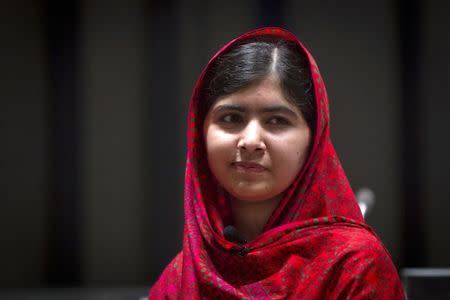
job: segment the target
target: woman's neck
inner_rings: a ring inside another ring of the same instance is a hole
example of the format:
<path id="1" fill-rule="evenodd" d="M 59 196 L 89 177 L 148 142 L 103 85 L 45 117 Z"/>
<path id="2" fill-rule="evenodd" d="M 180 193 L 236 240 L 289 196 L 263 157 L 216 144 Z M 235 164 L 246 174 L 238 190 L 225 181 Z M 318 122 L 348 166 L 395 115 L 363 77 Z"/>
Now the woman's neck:
<path id="1" fill-rule="evenodd" d="M 244 201 L 233 198 L 231 199 L 231 203 L 234 220 L 234 224 L 239 233 L 241 233 L 249 241 L 255 239 L 262 231 L 270 216 L 277 206 L 282 196 L 278 196 L 276 197 L 262 201 Z"/>

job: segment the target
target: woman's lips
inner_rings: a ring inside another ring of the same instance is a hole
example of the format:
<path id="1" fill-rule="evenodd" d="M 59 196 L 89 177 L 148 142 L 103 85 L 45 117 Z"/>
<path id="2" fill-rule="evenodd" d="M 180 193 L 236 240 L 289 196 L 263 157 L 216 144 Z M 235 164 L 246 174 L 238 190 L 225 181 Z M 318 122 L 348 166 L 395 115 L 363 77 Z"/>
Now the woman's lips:
<path id="1" fill-rule="evenodd" d="M 232 165 L 238 172 L 247 173 L 261 173 L 267 170 L 265 167 L 260 164 L 251 162 L 233 162 Z"/>

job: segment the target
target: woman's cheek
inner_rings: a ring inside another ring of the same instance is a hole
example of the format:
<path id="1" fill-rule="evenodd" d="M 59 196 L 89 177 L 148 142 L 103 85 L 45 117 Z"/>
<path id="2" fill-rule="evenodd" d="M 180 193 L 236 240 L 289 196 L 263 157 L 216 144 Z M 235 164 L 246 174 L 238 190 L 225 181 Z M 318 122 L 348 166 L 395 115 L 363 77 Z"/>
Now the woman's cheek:
<path id="1" fill-rule="evenodd" d="M 210 164 L 226 164 L 230 160 L 232 160 L 235 153 L 235 149 L 233 149 L 233 140 L 229 134 L 225 134 L 219 131 L 209 131 L 207 134 L 207 140 L 206 140 L 208 160 L 209 160 Z"/>
<path id="2" fill-rule="evenodd" d="M 219 131 L 220 132 L 215 131 L 217 132 L 211 132 L 207 137 L 207 144 L 211 151 L 219 151 L 219 152 L 223 151 L 227 151 L 231 150 L 232 141 L 231 137 L 227 134 L 223 133 Z"/>
<path id="3" fill-rule="evenodd" d="M 304 133 L 303 131 L 303 135 L 299 134 L 294 137 L 290 139 L 279 140 L 273 144 L 274 149 L 272 158 L 274 163 L 278 165 L 277 167 L 282 168 L 286 170 L 286 168 L 295 171 L 293 172 L 299 171 L 302 166 L 305 162 L 308 154 L 309 144 L 309 135 Z M 298 168 L 294 168 L 295 165 Z"/>

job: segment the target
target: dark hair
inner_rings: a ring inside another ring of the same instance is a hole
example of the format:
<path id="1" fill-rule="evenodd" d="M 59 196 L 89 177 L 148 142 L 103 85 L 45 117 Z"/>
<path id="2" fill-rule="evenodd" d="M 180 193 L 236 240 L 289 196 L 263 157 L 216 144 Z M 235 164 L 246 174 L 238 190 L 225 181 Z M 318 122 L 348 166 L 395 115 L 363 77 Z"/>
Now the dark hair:
<path id="1" fill-rule="evenodd" d="M 210 108 L 219 97 L 234 93 L 272 75 L 276 76 L 285 97 L 298 106 L 308 124 L 309 128 L 313 131 L 315 130 L 315 107 L 311 76 L 309 64 L 305 54 L 301 51 L 296 43 L 269 37 L 258 37 L 241 42 L 226 53 L 218 57 L 205 75 L 205 82 L 201 93 L 202 111 L 206 114 Z"/>

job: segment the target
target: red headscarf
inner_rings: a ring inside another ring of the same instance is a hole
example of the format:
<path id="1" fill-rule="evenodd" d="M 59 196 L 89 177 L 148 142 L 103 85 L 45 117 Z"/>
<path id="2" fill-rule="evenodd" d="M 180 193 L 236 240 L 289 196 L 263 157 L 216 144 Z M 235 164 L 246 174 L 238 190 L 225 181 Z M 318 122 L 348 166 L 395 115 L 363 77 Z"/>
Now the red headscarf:
<path id="1" fill-rule="evenodd" d="M 372 230 L 365 224 L 351 188 L 330 140 L 328 99 L 323 81 L 316 63 L 313 58 L 293 34 L 280 28 L 263 28 L 246 33 L 228 43 L 213 57 L 200 75 L 191 98 L 188 119 L 188 156 L 186 165 L 184 206 L 185 216 L 183 249 L 167 267 L 150 292 L 149 299 L 350 299 L 404 299 L 399 277 L 388 253 Z M 259 36 L 269 36 L 295 42 L 308 59 L 313 84 L 317 114 L 313 143 L 308 159 L 295 180 L 288 189 L 265 226 L 262 234 L 248 244 L 240 245 L 226 240 L 222 232 L 230 217 L 230 207 L 209 171 L 203 138 L 203 132 L 199 101 L 205 74 L 215 59 L 240 42 Z"/>

